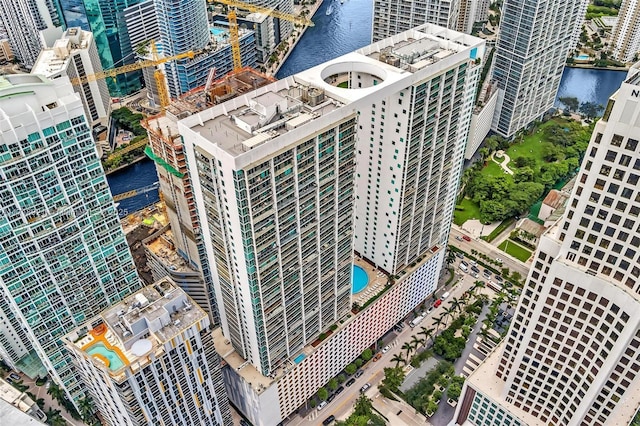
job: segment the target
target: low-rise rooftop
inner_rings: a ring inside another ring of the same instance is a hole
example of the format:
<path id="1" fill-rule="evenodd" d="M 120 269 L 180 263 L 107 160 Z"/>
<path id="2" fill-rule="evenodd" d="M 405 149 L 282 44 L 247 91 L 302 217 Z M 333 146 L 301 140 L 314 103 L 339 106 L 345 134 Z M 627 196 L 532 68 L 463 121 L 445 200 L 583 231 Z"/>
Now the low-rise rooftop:
<path id="1" fill-rule="evenodd" d="M 145 244 L 148 250 L 161 260 L 163 264 L 173 271 L 182 272 L 193 272 L 193 270 L 187 263 L 182 256 L 179 255 L 176 250 L 173 239 L 174 238 L 171 229 L 167 229 L 166 231 L 156 238 L 150 241 L 146 241 Z"/>

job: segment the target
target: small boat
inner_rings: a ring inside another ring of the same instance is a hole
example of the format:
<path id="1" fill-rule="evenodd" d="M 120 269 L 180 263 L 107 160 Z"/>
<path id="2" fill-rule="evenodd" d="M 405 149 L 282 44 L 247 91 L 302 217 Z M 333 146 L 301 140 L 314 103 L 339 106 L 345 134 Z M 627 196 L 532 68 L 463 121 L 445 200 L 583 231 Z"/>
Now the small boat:
<path id="1" fill-rule="evenodd" d="M 330 4 L 329 8 L 326 11 L 326 15 L 331 15 L 333 11 L 333 4 Z"/>

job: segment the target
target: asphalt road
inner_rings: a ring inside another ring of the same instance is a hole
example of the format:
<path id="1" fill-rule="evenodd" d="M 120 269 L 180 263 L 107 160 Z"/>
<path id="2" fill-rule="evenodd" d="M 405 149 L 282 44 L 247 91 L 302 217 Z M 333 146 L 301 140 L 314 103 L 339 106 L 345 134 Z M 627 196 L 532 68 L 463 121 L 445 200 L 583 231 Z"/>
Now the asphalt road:
<path id="1" fill-rule="evenodd" d="M 470 254 L 474 249 L 481 253 L 483 253 L 493 259 L 500 258 L 503 262 L 503 266 L 513 271 L 516 271 L 521 274 L 524 279 L 527 276 L 531 265 L 522 262 L 514 258 L 486 241 L 479 239 L 471 239 L 471 241 L 461 240 L 456 239 L 456 237 L 462 238 L 463 235 L 468 235 L 463 231 L 462 231 L 457 227 L 453 226 L 450 233 L 449 244 L 465 252 Z M 495 269 L 501 270 L 500 266 Z"/>

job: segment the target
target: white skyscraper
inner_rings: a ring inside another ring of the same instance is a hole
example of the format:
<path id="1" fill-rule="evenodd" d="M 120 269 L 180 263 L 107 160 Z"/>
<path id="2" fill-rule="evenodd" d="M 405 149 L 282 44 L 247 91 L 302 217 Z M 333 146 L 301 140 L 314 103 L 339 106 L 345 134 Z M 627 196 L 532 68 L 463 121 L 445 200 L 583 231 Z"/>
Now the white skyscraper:
<path id="1" fill-rule="evenodd" d="M 62 76 L 66 76 L 72 79 L 101 72 L 102 68 L 92 33 L 76 27 L 66 30 L 60 39 L 56 40 L 53 47 L 42 50 L 32 70 L 32 74 L 39 74 L 52 79 Z M 110 110 L 111 101 L 105 79 L 99 79 L 74 86 L 82 101 L 86 114 L 92 125 L 100 122 L 106 126 Z"/>
<path id="2" fill-rule="evenodd" d="M 490 425 L 508 424 L 617 425 L 628 425 L 640 405 L 640 359 L 637 354 L 640 343 L 640 192 L 640 64 L 636 64 L 618 92 L 611 96 L 604 116 L 596 125 L 565 215 L 542 237 L 510 329 L 504 342 L 469 379 L 455 419 L 457 424 Z"/>
<path id="3" fill-rule="evenodd" d="M 406 0 L 374 0 L 373 14 L 372 41 L 378 41 L 426 23 L 434 24 L 456 30 L 458 26 L 458 19 L 460 0 L 420 0 L 416 1 Z M 461 0 L 466 2 L 471 0 Z"/>
<path id="4" fill-rule="evenodd" d="M 220 361 L 214 350 L 208 316 L 185 292 L 167 277 L 115 304 L 64 337 L 67 348 L 74 358 L 77 372 L 87 388 L 105 424 L 116 426 L 173 425 L 232 426 L 232 421 L 220 370 Z"/>
<path id="5" fill-rule="evenodd" d="M 630 62 L 637 58 L 640 51 L 640 0 L 623 0 L 621 6 L 617 22 L 613 30 L 611 42 L 614 57 L 618 60 L 624 62 Z"/>
<path id="6" fill-rule="evenodd" d="M 60 339 L 67 332 L 138 288 L 140 284 L 96 150 L 81 101 L 65 77 L 50 81 L 36 74 L 0 76 L 0 252 L 0 356 L 12 366 L 34 376 L 49 374 L 72 397 L 78 396 L 82 391 Z"/>
<path id="7" fill-rule="evenodd" d="M 494 79 L 498 85 L 499 93 L 493 130 L 505 137 L 510 137 L 550 110 L 553 106 L 562 75 L 567 54 L 575 45 L 576 27 L 581 26 L 583 20 L 586 0 L 547 1 L 537 0 L 505 0 L 502 7 L 500 27 L 494 62 Z"/>
<path id="8" fill-rule="evenodd" d="M 434 291 L 442 262 L 479 71 L 484 53 L 483 40 L 430 24 L 379 42 L 180 120 L 178 132 L 182 135 L 221 318 L 222 332 L 216 331 L 216 348 L 229 366 L 224 372 L 231 400 L 254 424 L 271 425 L 281 421 Z M 352 253 L 354 242 L 364 268 L 403 275 L 395 281 L 386 277 L 378 291 L 384 293 L 361 314 L 352 312 Z"/>

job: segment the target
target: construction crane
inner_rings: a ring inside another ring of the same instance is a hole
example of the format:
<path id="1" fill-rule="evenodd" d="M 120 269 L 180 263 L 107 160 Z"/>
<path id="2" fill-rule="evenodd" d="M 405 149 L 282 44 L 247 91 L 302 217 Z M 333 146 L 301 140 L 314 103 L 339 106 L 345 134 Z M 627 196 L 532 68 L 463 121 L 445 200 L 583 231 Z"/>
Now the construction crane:
<path id="1" fill-rule="evenodd" d="M 72 84 L 78 86 L 90 82 L 110 77 L 114 78 L 118 75 L 129 72 L 138 70 L 149 67 L 153 67 L 171 61 L 187 58 L 191 59 L 195 57 L 196 52 L 190 51 L 171 56 L 161 57 L 158 56 L 157 48 L 155 42 L 151 40 L 151 46 L 152 60 L 142 60 L 135 63 L 115 68 L 104 70 L 104 71 L 75 78 L 70 80 Z M 166 86 L 164 74 L 159 70 L 155 70 L 154 76 L 158 89 L 162 110 L 168 106 L 170 101 Z"/>
<path id="2" fill-rule="evenodd" d="M 214 1 L 218 3 L 224 4 L 230 7 L 248 10 L 253 13 L 261 13 L 272 17 L 289 21 L 302 26 L 314 26 L 314 23 L 308 18 L 285 13 L 271 8 L 246 3 L 236 0 L 216 0 Z M 240 49 L 236 9 L 230 9 L 228 14 L 229 30 L 230 36 L 229 41 L 231 45 L 233 64 L 233 71 L 236 72 L 242 68 L 241 54 Z M 208 0 L 212 3 L 214 0 Z"/>

